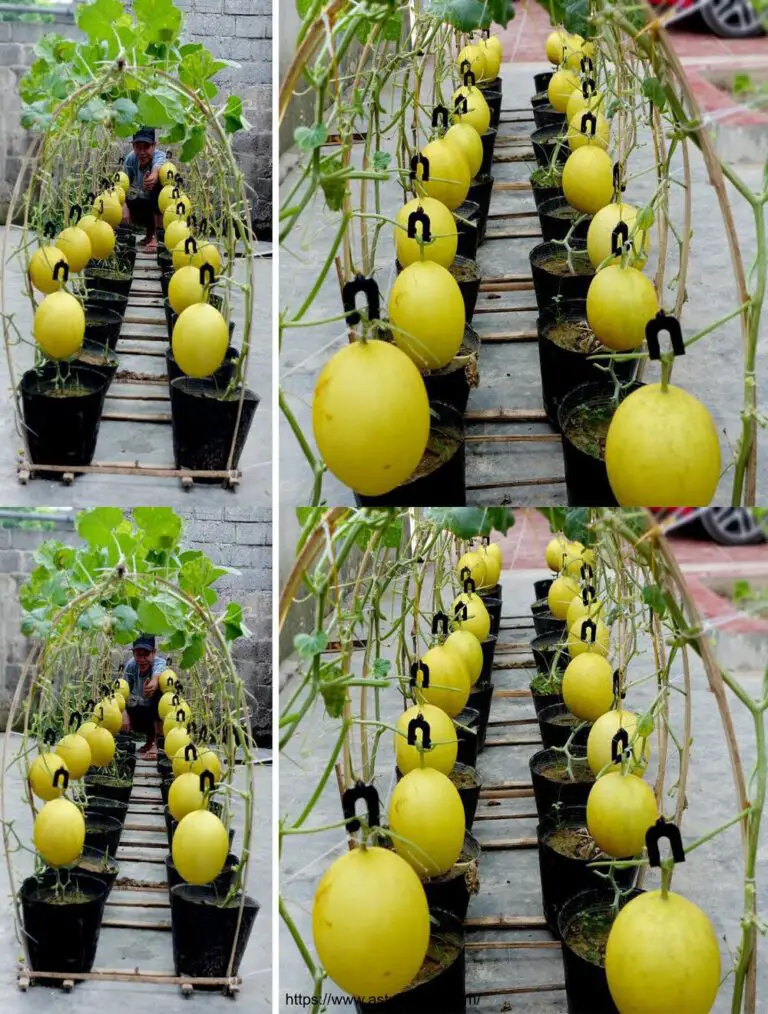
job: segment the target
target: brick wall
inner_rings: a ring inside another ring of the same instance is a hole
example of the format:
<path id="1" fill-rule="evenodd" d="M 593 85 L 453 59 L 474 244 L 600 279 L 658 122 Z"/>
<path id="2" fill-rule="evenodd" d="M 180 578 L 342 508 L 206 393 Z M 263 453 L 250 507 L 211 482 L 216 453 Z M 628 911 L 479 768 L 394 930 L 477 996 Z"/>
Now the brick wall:
<path id="1" fill-rule="evenodd" d="M 221 609 L 231 600 L 238 600 L 244 607 L 246 624 L 252 635 L 237 642 L 233 653 L 237 666 L 251 696 L 252 724 L 257 736 L 271 733 L 272 709 L 272 561 L 271 557 L 272 537 L 271 511 L 228 508 L 217 511 L 196 510 L 181 512 L 185 518 L 184 545 L 188 548 L 202 549 L 215 563 L 237 569 L 240 573 L 225 576 L 216 585 Z M 21 608 L 18 601 L 18 590 L 34 566 L 33 555 L 38 546 L 49 538 L 75 545 L 79 540 L 71 520 L 56 521 L 55 530 L 42 532 L 17 528 L 0 528 L 0 729 L 7 723 L 8 708 L 31 644 L 20 632 Z"/>
<path id="2" fill-rule="evenodd" d="M 272 58 L 272 0 L 176 0 L 185 13 L 185 40 L 204 43 L 214 55 L 240 63 L 240 68 L 228 68 L 216 78 L 222 100 L 231 92 L 243 97 L 246 117 L 252 128 L 234 139 L 235 152 L 249 184 L 254 224 L 265 227 L 270 226 L 272 214 Z M 0 21 L 0 218 L 5 219 L 10 195 L 31 137 L 19 124 L 21 105 L 17 92 L 18 81 L 35 58 L 34 45 L 44 35 L 52 31 L 74 39 L 78 34 L 72 13 L 55 13 L 55 22 L 43 24 L 19 21 Z"/>

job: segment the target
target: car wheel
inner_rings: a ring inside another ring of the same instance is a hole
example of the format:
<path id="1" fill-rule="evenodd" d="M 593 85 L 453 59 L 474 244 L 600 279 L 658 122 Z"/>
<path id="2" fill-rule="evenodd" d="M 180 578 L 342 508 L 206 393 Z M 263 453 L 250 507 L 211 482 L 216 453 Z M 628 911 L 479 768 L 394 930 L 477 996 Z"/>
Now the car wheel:
<path id="1" fill-rule="evenodd" d="M 764 25 L 749 0 L 709 0 L 700 10 L 701 15 L 708 28 L 716 35 L 723 38 L 743 38 L 761 35 L 764 31 Z"/>
<path id="2" fill-rule="evenodd" d="M 745 508 L 718 507 L 708 509 L 702 512 L 699 519 L 706 533 L 718 544 L 729 546 L 747 545 L 765 542 L 765 533 L 755 520 L 751 511 Z"/>

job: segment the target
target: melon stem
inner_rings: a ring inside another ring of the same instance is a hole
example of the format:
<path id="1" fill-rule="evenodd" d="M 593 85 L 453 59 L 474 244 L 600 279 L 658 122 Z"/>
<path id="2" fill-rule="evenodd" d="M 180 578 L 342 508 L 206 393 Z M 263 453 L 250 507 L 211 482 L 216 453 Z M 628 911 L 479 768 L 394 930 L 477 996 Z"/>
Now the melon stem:
<path id="1" fill-rule="evenodd" d="M 674 362 L 674 355 L 664 355 L 661 359 L 661 388 L 663 393 L 667 393 L 670 381 L 672 369 Z"/>

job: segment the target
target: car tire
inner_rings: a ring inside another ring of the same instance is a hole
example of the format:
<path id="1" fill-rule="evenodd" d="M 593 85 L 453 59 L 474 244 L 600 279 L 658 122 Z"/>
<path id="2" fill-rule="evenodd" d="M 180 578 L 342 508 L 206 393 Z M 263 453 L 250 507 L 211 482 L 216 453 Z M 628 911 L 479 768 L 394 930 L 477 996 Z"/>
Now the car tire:
<path id="1" fill-rule="evenodd" d="M 766 28 L 749 0 L 710 0 L 700 10 L 701 15 L 708 28 L 716 35 L 722 38 L 746 38 L 762 35 Z"/>
<path id="2" fill-rule="evenodd" d="M 714 541 L 721 545 L 728 546 L 750 545 L 764 542 L 766 538 L 765 532 L 754 519 L 751 511 L 745 508 L 721 507 L 707 509 L 700 514 L 699 520 L 704 530 L 710 537 Z"/>

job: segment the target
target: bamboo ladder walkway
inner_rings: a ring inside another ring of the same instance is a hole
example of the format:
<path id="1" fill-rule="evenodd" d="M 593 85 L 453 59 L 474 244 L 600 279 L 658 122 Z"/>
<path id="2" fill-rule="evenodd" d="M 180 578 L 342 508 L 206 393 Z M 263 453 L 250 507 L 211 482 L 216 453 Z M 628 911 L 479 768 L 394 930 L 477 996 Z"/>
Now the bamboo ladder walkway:
<path id="1" fill-rule="evenodd" d="M 466 410 L 464 417 L 467 430 L 466 443 L 480 445 L 507 444 L 511 452 L 505 459 L 505 474 L 485 482 L 467 484 L 467 493 L 474 492 L 554 485 L 563 485 L 565 480 L 561 470 L 557 474 L 523 478 L 516 474 L 514 450 L 528 444 L 560 444 L 560 434 L 552 432 L 523 432 L 529 425 L 549 422 L 543 409 L 526 409 L 501 407 L 496 409 Z M 541 236 L 537 212 L 532 200 L 530 209 L 502 212 L 493 212 L 493 195 L 506 193 L 531 194 L 529 180 L 497 180 L 494 184 L 485 243 L 481 249 L 487 249 L 486 244 L 502 241 L 524 241 L 528 250 Z M 478 303 L 473 323 L 476 329 L 484 315 L 490 315 L 537 312 L 535 302 L 526 304 L 517 294 L 534 293 L 533 281 L 530 272 L 483 277 L 479 292 L 488 296 L 488 301 Z M 493 161 L 494 166 L 516 163 L 534 163 L 535 159 L 530 143 L 530 134 L 535 128 L 531 108 L 503 108 Z M 523 329 L 480 331 L 481 344 L 516 344 L 537 342 L 537 330 Z M 510 426 L 511 432 L 495 433 L 471 432 L 488 425 Z M 501 133 L 506 126 L 511 133 Z"/>
<path id="2" fill-rule="evenodd" d="M 530 616 L 502 616 L 493 667 L 494 691 L 484 752 L 478 756 L 478 768 L 483 784 L 473 830 L 481 845 L 479 878 L 481 887 L 483 882 L 482 855 L 491 852 L 508 852 L 507 878 L 514 889 L 515 853 L 537 850 L 537 837 L 522 834 L 511 837 L 491 837 L 496 826 L 492 821 L 537 821 L 533 789 L 529 779 L 486 784 L 482 774 L 484 759 L 493 760 L 498 771 L 498 750 L 517 751 L 515 760 L 526 759 L 541 746 L 537 722 L 532 706 L 523 717 L 499 718 L 499 701 L 513 699 L 530 700 L 529 675 L 534 666 L 529 647 L 533 626 Z M 514 912 L 500 912 L 496 915 L 471 916 L 473 904 L 470 899 L 470 912 L 465 921 L 467 936 L 466 950 L 477 962 L 494 961 L 500 952 L 551 952 L 553 957 L 559 957 L 560 942 L 551 938 L 527 939 L 531 931 L 548 932 L 543 915 L 519 915 Z M 528 997 L 565 991 L 559 970 L 546 983 L 512 984 L 505 982 L 484 989 L 467 989 L 467 999 L 470 1009 L 497 997 Z M 500 978 L 508 976 L 509 966 L 499 962 L 492 970 Z M 472 940 L 472 935 L 483 934 L 484 940 Z"/>
<path id="3" fill-rule="evenodd" d="M 124 929 L 133 933 L 149 931 L 170 933 L 172 929 L 165 864 L 165 857 L 169 850 L 160 788 L 161 778 L 155 762 L 138 758 L 125 824 L 115 859 L 118 865 L 128 864 L 141 870 L 140 877 L 118 876 L 107 900 L 101 929 Z M 45 979 L 60 983 L 65 991 L 71 991 L 76 981 L 109 981 L 151 984 L 165 986 L 179 986 L 184 997 L 192 996 L 195 985 L 219 986 L 230 996 L 237 998 L 241 983 L 240 977 L 198 978 L 176 976 L 174 971 L 165 972 L 118 969 L 97 969 L 89 973 L 26 972 L 18 978 L 19 989 L 26 991 L 32 979 Z M 111 913 L 110 909 L 138 909 L 135 919 Z M 161 839 L 150 837 L 157 834 Z"/>

